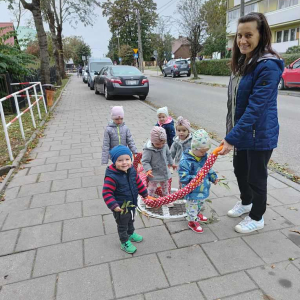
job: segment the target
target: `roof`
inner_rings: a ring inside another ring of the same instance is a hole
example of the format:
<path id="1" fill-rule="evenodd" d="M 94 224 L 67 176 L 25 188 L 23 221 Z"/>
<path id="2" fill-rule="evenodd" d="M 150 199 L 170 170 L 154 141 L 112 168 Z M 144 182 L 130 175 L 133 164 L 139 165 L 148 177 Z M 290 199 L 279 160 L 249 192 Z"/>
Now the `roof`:
<path id="1" fill-rule="evenodd" d="M 180 37 L 172 42 L 172 53 L 175 53 L 181 46 L 186 45 L 190 45 L 190 43 L 187 38 L 188 37 L 184 37 L 180 36 Z"/>
<path id="2" fill-rule="evenodd" d="M 0 28 L 4 28 L 1 30 L 0 31 L 0 36 L 2 36 L 14 30 L 14 27 L 13 22 L 0 22 Z M 15 44 L 15 37 L 11 36 L 13 37 L 11 37 L 4 41 L 4 44 L 8 44 L 12 46 L 16 45 Z"/>

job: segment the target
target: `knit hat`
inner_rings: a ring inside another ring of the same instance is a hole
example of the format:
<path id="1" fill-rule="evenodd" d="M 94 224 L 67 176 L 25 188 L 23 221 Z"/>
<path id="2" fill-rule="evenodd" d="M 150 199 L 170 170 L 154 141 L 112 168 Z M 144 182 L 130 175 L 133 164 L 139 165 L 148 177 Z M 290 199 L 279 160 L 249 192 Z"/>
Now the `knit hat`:
<path id="1" fill-rule="evenodd" d="M 166 114 L 164 115 L 169 116 L 168 109 L 167 107 L 162 107 L 157 110 L 157 115 L 162 114 Z"/>
<path id="2" fill-rule="evenodd" d="M 115 106 L 111 108 L 111 118 L 114 119 L 120 118 L 124 118 L 124 113 L 123 106 Z"/>
<path id="3" fill-rule="evenodd" d="M 207 132 L 205 130 L 201 129 L 196 131 L 193 134 L 191 145 L 192 150 L 209 149 L 210 149 L 211 145 L 211 141 L 209 136 Z"/>
<path id="4" fill-rule="evenodd" d="M 187 119 L 185 119 L 181 116 L 180 115 L 177 119 L 176 127 L 179 126 L 183 126 L 188 129 L 189 132 L 191 132 L 191 128 L 190 123 Z"/>
<path id="5" fill-rule="evenodd" d="M 114 165 L 118 158 L 118 157 L 122 155 L 129 155 L 132 160 L 132 154 L 128 147 L 122 145 L 118 145 L 110 150 L 110 155 L 113 163 Z"/>
<path id="6" fill-rule="evenodd" d="M 150 138 L 152 143 L 159 143 L 164 140 L 167 140 L 167 137 L 166 132 L 164 128 L 158 126 L 154 126 L 151 131 L 151 136 Z"/>

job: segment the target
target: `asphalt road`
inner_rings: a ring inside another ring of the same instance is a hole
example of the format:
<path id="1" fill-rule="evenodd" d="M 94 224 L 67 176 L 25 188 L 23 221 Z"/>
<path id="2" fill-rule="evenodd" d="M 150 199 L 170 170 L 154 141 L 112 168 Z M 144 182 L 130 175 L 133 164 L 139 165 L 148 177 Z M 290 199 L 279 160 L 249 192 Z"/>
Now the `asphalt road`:
<path id="1" fill-rule="evenodd" d="M 225 122 L 227 111 L 227 88 L 214 87 L 172 80 L 168 78 L 150 77 L 150 91 L 147 100 L 159 106 L 168 106 L 169 110 L 178 116 L 181 115 L 187 118 L 192 122 L 200 126 L 204 127 L 207 131 L 215 133 L 220 138 L 225 137 Z M 292 96 L 278 95 L 278 107 L 280 127 L 280 134 L 278 147 L 273 154 L 272 159 L 281 164 L 286 164 L 295 174 L 300 175 L 300 98 Z"/>

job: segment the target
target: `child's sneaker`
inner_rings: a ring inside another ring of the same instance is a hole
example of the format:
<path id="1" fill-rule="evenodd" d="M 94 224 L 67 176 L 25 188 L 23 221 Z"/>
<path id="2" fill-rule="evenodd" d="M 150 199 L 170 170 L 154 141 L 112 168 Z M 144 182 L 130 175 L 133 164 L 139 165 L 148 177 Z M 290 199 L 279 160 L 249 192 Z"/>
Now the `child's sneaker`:
<path id="1" fill-rule="evenodd" d="M 121 244 L 121 250 L 122 250 L 130 254 L 132 254 L 138 249 L 133 245 L 132 244 L 129 240 L 126 242 Z"/>
<path id="2" fill-rule="evenodd" d="M 134 242 L 141 242 L 143 239 L 144 238 L 140 235 L 134 232 L 129 238 L 129 241 Z"/>
<path id="3" fill-rule="evenodd" d="M 238 217 L 242 215 L 251 211 L 252 205 L 253 204 L 247 205 L 242 205 L 242 202 L 240 201 L 238 201 L 234 207 L 232 208 L 234 209 L 229 210 L 227 214 L 230 217 Z"/>
<path id="4" fill-rule="evenodd" d="M 235 226 L 235 231 L 237 231 L 239 233 L 250 233 L 254 231 L 259 230 L 264 228 L 264 221 L 263 217 L 260 221 L 257 221 L 252 219 L 248 216 L 246 216 L 244 220 L 242 220 L 239 224 Z"/>
<path id="5" fill-rule="evenodd" d="M 194 231 L 194 232 L 198 233 L 202 233 L 203 231 L 203 230 L 199 223 L 194 221 L 190 221 L 188 224 L 188 227 Z"/>
<path id="6" fill-rule="evenodd" d="M 208 218 L 202 214 L 200 213 L 196 216 L 198 216 L 200 222 L 205 223 L 207 223 L 208 222 Z"/>

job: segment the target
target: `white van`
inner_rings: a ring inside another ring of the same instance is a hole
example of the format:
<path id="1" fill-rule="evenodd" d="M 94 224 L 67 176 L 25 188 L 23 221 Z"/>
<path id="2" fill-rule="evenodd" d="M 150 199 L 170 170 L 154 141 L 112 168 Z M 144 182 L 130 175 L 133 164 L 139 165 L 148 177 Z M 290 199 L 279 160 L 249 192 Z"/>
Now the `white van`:
<path id="1" fill-rule="evenodd" d="M 89 58 L 88 63 L 88 85 L 92 91 L 93 89 L 94 91 L 94 78 L 100 71 L 104 66 L 111 65 L 113 64 L 111 59 L 107 57 L 103 58 Z"/>

